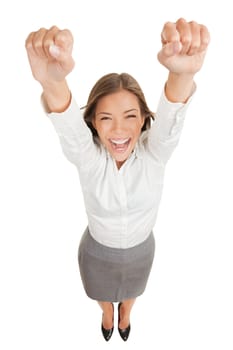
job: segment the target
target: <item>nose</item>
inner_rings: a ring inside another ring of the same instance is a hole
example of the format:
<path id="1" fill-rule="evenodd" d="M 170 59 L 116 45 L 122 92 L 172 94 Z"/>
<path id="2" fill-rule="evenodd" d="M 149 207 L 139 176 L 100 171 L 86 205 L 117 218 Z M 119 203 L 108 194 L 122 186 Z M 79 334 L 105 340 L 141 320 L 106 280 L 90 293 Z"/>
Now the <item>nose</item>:
<path id="1" fill-rule="evenodd" d="M 123 121 L 119 118 L 120 119 L 116 119 L 113 124 L 112 127 L 112 128 L 114 132 L 114 133 L 119 134 L 121 134 L 124 130 L 124 125 Z"/>

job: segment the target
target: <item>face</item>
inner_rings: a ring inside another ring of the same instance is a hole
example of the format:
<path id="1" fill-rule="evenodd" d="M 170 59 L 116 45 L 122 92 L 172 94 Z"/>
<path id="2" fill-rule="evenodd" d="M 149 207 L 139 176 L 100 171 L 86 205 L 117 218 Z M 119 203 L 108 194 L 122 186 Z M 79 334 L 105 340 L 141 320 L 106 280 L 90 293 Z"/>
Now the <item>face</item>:
<path id="1" fill-rule="evenodd" d="M 93 125 L 97 132 L 100 140 L 115 160 L 118 168 L 126 161 L 134 149 L 135 146 L 141 133 L 141 129 L 144 123 L 144 117 L 141 115 L 139 103 L 137 97 L 132 93 L 126 90 L 120 90 L 120 91 L 103 97 L 98 101 L 96 109 L 95 117 L 93 121 Z"/>

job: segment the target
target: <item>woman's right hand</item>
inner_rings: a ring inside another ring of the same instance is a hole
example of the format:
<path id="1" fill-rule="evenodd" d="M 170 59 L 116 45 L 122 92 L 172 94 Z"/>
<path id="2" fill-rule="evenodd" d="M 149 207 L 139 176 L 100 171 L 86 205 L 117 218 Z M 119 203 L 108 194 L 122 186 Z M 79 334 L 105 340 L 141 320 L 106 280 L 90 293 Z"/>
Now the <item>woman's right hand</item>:
<path id="1" fill-rule="evenodd" d="M 62 30 L 54 26 L 49 29 L 42 28 L 35 32 L 30 33 L 25 44 L 32 73 L 35 79 L 42 85 L 43 91 L 43 98 L 48 112 L 63 112 L 69 105 L 71 99 L 71 95 L 66 81 L 66 77 L 73 69 L 75 64 L 72 57 L 73 37 L 70 31 L 66 29 Z"/>
<path id="2" fill-rule="evenodd" d="M 73 37 L 70 31 L 66 29 L 62 30 L 54 26 L 49 29 L 42 28 L 35 32 L 30 33 L 25 44 L 32 73 L 35 79 L 40 82 L 42 86 L 63 81 L 72 70 L 74 66 L 74 61 L 72 57 Z"/>

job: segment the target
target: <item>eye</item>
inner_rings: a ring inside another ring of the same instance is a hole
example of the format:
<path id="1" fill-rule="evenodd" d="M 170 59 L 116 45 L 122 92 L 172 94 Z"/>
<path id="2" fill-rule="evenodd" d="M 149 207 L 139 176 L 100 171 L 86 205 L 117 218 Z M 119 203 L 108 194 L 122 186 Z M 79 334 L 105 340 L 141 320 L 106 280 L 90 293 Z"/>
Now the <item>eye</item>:
<path id="1" fill-rule="evenodd" d="M 102 121 L 107 120 L 111 120 L 111 118 L 106 116 L 104 116 L 99 119 Z"/>
<path id="2" fill-rule="evenodd" d="M 129 115 L 127 115 L 126 118 L 128 119 L 132 118 L 136 118 L 138 116 L 131 114 Z"/>

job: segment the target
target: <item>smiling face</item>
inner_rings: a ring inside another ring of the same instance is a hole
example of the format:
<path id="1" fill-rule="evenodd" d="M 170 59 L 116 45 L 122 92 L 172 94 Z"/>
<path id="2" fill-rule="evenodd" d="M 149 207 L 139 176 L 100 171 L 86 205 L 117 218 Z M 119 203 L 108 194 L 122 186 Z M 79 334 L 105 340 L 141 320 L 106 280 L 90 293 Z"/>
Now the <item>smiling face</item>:
<path id="1" fill-rule="evenodd" d="M 126 90 L 122 89 L 119 91 L 100 98 L 96 106 L 95 117 L 93 121 L 93 125 L 97 132 L 100 140 L 116 162 L 118 169 L 126 161 L 134 149 L 140 135 L 142 127 L 144 123 L 144 118 L 141 113 L 139 103 L 137 97 L 132 93 Z"/>

